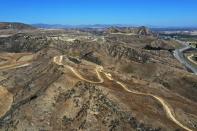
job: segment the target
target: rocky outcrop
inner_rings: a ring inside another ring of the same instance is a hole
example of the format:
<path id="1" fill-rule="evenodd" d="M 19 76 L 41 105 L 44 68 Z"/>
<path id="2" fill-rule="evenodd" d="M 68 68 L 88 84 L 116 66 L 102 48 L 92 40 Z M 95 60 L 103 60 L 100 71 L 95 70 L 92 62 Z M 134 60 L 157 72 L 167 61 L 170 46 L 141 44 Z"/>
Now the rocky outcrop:
<path id="1" fill-rule="evenodd" d="M 124 58 L 129 60 L 138 62 L 143 63 L 144 63 L 148 62 L 149 58 L 150 57 L 146 54 L 142 52 L 144 51 L 137 50 L 133 48 L 121 46 L 122 45 L 114 45 L 108 44 L 107 49 L 107 51 L 110 56 L 115 57 L 119 59 L 123 59 Z"/>
<path id="2" fill-rule="evenodd" d="M 144 26 L 140 27 L 139 27 L 137 31 L 137 34 L 140 35 L 152 35 L 152 33 L 149 29 Z"/>
<path id="3" fill-rule="evenodd" d="M 153 34 L 149 29 L 144 26 L 140 26 L 142 27 L 132 27 L 134 28 L 130 27 L 112 27 L 107 29 L 106 32 L 109 33 L 130 33 L 138 35 L 153 35 Z"/>

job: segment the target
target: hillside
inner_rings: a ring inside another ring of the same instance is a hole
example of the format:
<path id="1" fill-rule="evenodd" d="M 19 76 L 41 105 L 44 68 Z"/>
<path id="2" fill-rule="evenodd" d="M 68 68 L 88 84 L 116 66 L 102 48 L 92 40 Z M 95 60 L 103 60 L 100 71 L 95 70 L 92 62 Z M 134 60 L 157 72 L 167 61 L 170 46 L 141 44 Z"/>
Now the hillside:
<path id="1" fill-rule="evenodd" d="M 133 35 L 131 34 L 136 35 L 153 35 L 153 33 L 147 28 L 143 26 L 139 27 L 132 27 L 134 28 L 128 27 L 115 27 L 107 28 L 109 29 L 105 32 L 110 33 L 122 33 L 129 34 Z"/>
<path id="2" fill-rule="evenodd" d="M 0 30 L 7 29 L 23 30 L 27 30 L 36 29 L 36 28 L 30 25 L 21 23 L 9 22 L 0 22 Z"/>
<path id="3" fill-rule="evenodd" d="M 116 29 L 108 29 L 108 31 L 99 32 L 99 35 L 91 32 L 96 32 L 96 29 L 88 29 L 88 31 L 79 29 L 65 30 L 33 30 L 20 33 L 15 33 L 5 37 L 0 37 L 0 106 L 0 131 L 46 130 L 51 131 L 72 130 L 93 131 L 97 130 L 102 131 L 179 131 L 193 131 L 197 130 L 197 96 L 197 77 L 186 69 L 173 55 L 173 51 L 177 48 L 181 46 L 177 41 L 160 39 L 149 30 L 143 27 L 135 28 L 120 27 Z"/>

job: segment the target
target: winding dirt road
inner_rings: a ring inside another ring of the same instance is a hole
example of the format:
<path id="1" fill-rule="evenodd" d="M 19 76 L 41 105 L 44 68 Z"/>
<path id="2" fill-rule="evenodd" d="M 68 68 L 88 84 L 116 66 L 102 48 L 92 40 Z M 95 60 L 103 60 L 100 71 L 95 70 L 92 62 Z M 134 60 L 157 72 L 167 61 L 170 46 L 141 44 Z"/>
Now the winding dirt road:
<path id="1" fill-rule="evenodd" d="M 99 84 L 104 82 L 104 80 L 101 76 L 100 73 L 106 74 L 105 75 L 109 80 L 114 81 L 118 84 L 126 91 L 134 94 L 146 96 L 149 96 L 153 98 L 159 102 L 163 107 L 164 111 L 165 109 L 166 114 L 171 120 L 184 129 L 188 131 L 192 131 L 192 130 L 182 124 L 174 117 L 173 112 L 169 106 L 168 105 L 166 101 L 160 97 L 152 94 L 147 93 L 143 93 L 135 91 L 129 90 L 128 87 L 119 81 L 113 79 L 111 74 L 105 72 L 103 67 L 101 66 L 96 66 L 95 71 L 99 80 L 100 81 L 93 81 L 86 79 L 82 76 L 72 67 L 67 65 L 63 65 L 62 60 L 63 62 L 63 56 L 57 56 L 53 58 L 53 62 L 57 64 L 57 65 L 61 65 L 69 69 L 80 79 L 87 82 L 95 84 Z M 0 67 L 0 70 L 14 69 L 28 66 L 31 64 L 29 63 L 25 62 L 27 63 L 17 63 L 4 66 Z M 1 116 L 6 112 L 8 111 L 11 106 L 11 104 L 8 104 L 4 110 L 3 112 L 3 109 L 1 113 L 0 117 Z M 12 103 L 12 99 L 7 99 L 10 101 L 5 103 Z M 1 103 L 2 105 L 2 102 Z"/>
<path id="2" fill-rule="evenodd" d="M 194 54 L 191 55 L 187 57 L 192 63 L 193 63 L 197 65 L 197 62 L 192 59 L 193 56 L 194 58 Z"/>
<path id="3" fill-rule="evenodd" d="M 119 81 L 113 79 L 111 74 L 109 73 L 104 72 L 103 67 L 101 66 L 97 66 L 95 69 L 97 75 L 99 80 L 101 81 L 97 82 L 93 81 L 83 78 L 74 68 L 67 65 L 64 65 L 62 64 L 63 56 L 58 56 L 54 57 L 54 58 L 53 62 L 59 65 L 63 65 L 65 67 L 69 69 L 80 79 L 90 83 L 103 83 L 104 81 L 105 80 L 101 77 L 100 73 L 104 73 L 107 78 L 112 81 L 114 81 L 122 87 L 125 91 L 138 95 L 149 96 L 153 98 L 159 102 L 163 107 L 164 111 L 165 111 L 167 116 L 175 123 L 182 128 L 188 131 L 192 131 L 192 130 L 182 124 L 177 120 L 173 114 L 173 113 L 172 109 L 168 106 L 167 102 L 162 98 L 158 96 L 151 94 L 147 93 L 143 93 L 135 91 L 129 90 L 128 87 Z"/>
<path id="4" fill-rule="evenodd" d="M 67 66 L 65 67 L 69 68 L 78 78 L 87 82 L 97 84 L 105 82 L 104 81 L 102 77 L 101 78 L 99 71 L 100 73 L 101 69 L 100 67 L 97 67 L 95 70 L 97 74 L 97 76 L 99 80 L 98 82 L 92 81 L 89 80 L 82 77 L 73 67 Z"/>
<path id="5" fill-rule="evenodd" d="M 53 59 L 54 63 L 55 63 L 59 65 L 62 65 L 67 68 L 71 70 L 76 76 L 82 80 L 86 81 L 87 82 L 97 84 L 105 82 L 104 81 L 99 72 L 101 72 L 103 69 L 103 67 L 99 66 L 96 67 L 95 71 L 99 80 L 98 82 L 93 81 L 86 79 L 77 72 L 73 67 L 66 65 L 64 65 L 62 64 L 63 56 L 59 56 L 59 59 L 58 57 L 54 57 L 54 61 Z"/>

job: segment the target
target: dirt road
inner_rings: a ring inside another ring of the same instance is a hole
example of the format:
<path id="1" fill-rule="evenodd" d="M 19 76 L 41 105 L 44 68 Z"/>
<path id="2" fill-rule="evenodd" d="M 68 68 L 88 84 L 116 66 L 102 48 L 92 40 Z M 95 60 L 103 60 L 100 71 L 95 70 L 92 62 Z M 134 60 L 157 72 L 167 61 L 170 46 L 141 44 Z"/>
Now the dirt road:
<path id="1" fill-rule="evenodd" d="M 2 70 L 15 69 L 25 67 L 30 65 L 30 63 L 26 63 L 22 62 L 24 63 L 17 63 L 3 66 L 0 67 L 0 70 Z"/>
<path id="2" fill-rule="evenodd" d="M 188 59 L 189 60 L 193 63 L 197 65 L 197 62 L 192 59 L 193 56 L 194 58 L 194 54 L 191 55 L 187 57 Z"/>
<path id="3" fill-rule="evenodd" d="M 182 128 L 188 131 L 192 131 L 192 130 L 182 124 L 177 120 L 173 114 L 173 113 L 172 109 L 168 106 L 167 102 L 162 98 L 158 96 L 151 94 L 147 93 L 143 93 L 135 91 L 129 90 L 128 87 L 119 81 L 113 79 L 111 74 L 109 73 L 104 72 L 103 67 L 101 66 L 97 66 L 95 69 L 97 75 L 99 80 L 100 80 L 99 82 L 91 81 L 82 77 L 74 68 L 67 65 L 65 67 L 71 70 L 78 78 L 87 82 L 94 83 L 103 83 L 104 81 L 104 80 L 101 76 L 100 74 L 101 72 L 105 74 L 105 75 L 109 80 L 114 81 L 122 87 L 125 91 L 135 94 L 145 96 L 149 96 L 153 98 L 159 102 L 163 107 L 164 111 L 165 111 L 167 116 L 175 123 Z M 62 64 L 63 56 L 56 56 L 58 57 L 54 57 L 54 63 L 61 65 L 64 65 Z"/>

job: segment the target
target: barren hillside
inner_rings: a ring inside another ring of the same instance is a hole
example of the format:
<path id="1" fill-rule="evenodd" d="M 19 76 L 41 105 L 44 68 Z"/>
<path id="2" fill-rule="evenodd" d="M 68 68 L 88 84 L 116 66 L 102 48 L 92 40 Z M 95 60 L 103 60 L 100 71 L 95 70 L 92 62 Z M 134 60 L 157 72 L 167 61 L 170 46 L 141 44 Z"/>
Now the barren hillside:
<path id="1" fill-rule="evenodd" d="M 115 29 L 109 29 L 99 34 L 75 30 L 38 30 L 20 33 L 15 33 L 6 37 L 0 37 L 0 130 L 4 131 L 43 130 L 49 131 L 74 130 L 93 131 L 97 130 L 102 131 L 176 131 L 180 130 L 193 131 L 197 130 L 197 76 L 188 71 L 173 55 L 173 51 L 181 45 L 176 41 L 160 39 L 148 29 L 141 26 L 138 30 L 133 28 Z"/>

